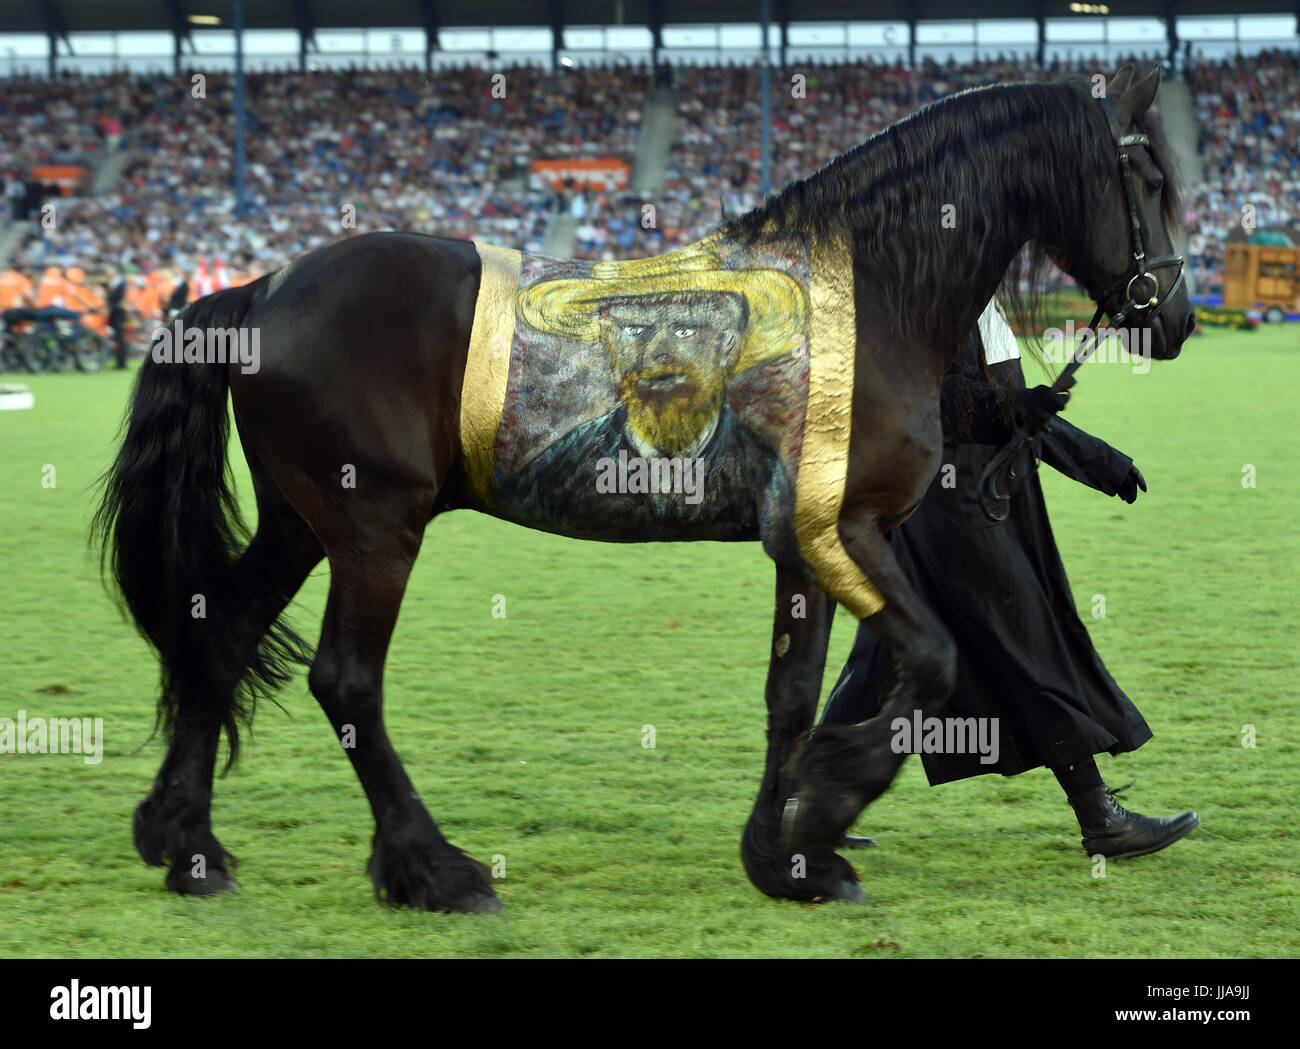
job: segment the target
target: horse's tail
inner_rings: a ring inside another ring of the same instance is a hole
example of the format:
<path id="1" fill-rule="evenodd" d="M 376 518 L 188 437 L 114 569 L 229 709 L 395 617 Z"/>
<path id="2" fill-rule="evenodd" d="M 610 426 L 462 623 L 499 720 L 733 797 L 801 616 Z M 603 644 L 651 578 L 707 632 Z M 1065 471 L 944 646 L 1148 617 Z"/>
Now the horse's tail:
<path id="1" fill-rule="evenodd" d="M 184 717 L 221 723 L 229 742 L 228 766 L 238 756 L 238 722 L 250 719 L 258 695 L 272 692 L 289 680 L 288 661 L 306 659 L 306 646 L 285 626 L 273 626 L 250 656 L 245 630 L 240 630 L 233 566 L 247 531 L 239 516 L 228 461 L 228 365 L 215 363 L 164 363 L 153 353 L 140 369 L 130 403 L 125 436 L 114 463 L 101 480 L 102 500 L 92 523 L 92 535 L 136 625 L 160 654 L 162 679 L 157 722 L 170 737 L 180 706 Z M 240 327 L 258 282 L 207 296 L 184 309 L 178 317 L 182 330 Z"/>

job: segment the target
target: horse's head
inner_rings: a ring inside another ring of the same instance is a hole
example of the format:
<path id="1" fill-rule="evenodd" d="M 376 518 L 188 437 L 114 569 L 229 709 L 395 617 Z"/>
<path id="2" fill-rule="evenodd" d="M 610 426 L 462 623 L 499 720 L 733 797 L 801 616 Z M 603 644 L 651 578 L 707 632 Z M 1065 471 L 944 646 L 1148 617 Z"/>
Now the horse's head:
<path id="1" fill-rule="evenodd" d="M 1158 359 L 1174 359 L 1195 326 L 1195 316 L 1183 278 L 1183 257 L 1174 250 L 1174 233 L 1180 222 L 1176 174 L 1158 122 L 1149 112 L 1160 82 L 1159 66 L 1138 82 L 1132 84 L 1133 66 L 1125 66 L 1111 79 L 1103 96 L 1090 104 L 1099 105 L 1110 130 L 1104 147 L 1117 157 L 1106 185 L 1098 188 L 1084 249 L 1076 261 L 1075 276 L 1083 280 L 1114 328 L 1150 329 L 1151 356 Z"/>

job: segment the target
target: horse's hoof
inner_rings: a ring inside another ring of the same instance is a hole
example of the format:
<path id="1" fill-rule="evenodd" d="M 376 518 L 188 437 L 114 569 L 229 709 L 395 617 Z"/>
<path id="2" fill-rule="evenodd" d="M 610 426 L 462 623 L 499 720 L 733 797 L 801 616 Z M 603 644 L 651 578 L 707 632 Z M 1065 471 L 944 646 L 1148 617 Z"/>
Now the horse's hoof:
<path id="1" fill-rule="evenodd" d="M 822 897 L 822 902 L 835 902 L 855 904 L 866 903 L 871 897 L 856 883 L 846 879 L 841 881 L 837 892 Z"/>
<path id="2" fill-rule="evenodd" d="M 453 912 L 472 914 L 491 914 L 502 913 L 505 909 L 505 904 L 492 892 L 483 892 L 463 897 L 449 908 Z"/>
<path id="3" fill-rule="evenodd" d="M 853 806 L 851 800 L 838 816 L 826 813 L 817 804 L 809 802 L 801 792 L 789 797 L 785 804 L 781 821 L 781 841 L 784 852 L 791 853 L 814 842 L 834 843 L 833 848 L 862 848 L 876 846 L 875 839 L 868 837 L 855 837 L 844 834 L 843 830 L 861 810 L 862 805 Z M 801 816 L 806 826 L 800 827 Z M 813 826 L 806 825 L 811 819 Z"/>
<path id="4" fill-rule="evenodd" d="M 219 869 L 209 870 L 205 877 L 194 877 L 189 866 L 178 865 L 171 868 L 165 882 L 167 889 L 178 894 L 200 897 L 208 897 L 238 890 L 237 882 L 228 872 Z"/>

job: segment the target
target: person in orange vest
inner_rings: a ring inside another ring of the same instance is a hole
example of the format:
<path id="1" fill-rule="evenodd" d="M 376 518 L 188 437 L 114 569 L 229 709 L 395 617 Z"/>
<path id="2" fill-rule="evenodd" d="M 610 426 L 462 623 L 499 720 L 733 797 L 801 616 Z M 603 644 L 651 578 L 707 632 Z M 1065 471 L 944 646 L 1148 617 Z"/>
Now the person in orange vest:
<path id="1" fill-rule="evenodd" d="M 107 335 L 107 319 L 103 312 L 106 305 L 105 300 L 86 284 L 84 271 L 78 265 L 67 268 L 65 279 L 65 290 L 63 306 L 82 313 L 80 321 L 83 326 L 101 335 Z"/>
<path id="2" fill-rule="evenodd" d="M 65 304 L 70 308 L 91 311 L 101 309 L 105 304 L 94 288 L 86 283 L 86 276 L 81 267 L 73 266 L 67 269 L 65 275 Z"/>
<path id="3" fill-rule="evenodd" d="M 31 280 L 16 270 L 11 268 L 0 274 L 0 328 L 9 329 L 14 322 L 28 319 L 30 315 L 29 310 L 34 300 L 34 288 Z"/>
<path id="4" fill-rule="evenodd" d="M 140 324 L 147 328 L 152 327 L 160 317 L 159 293 L 157 287 L 150 284 L 149 278 L 142 274 L 137 273 L 131 277 L 126 294 L 126 300 L 130 308 L 137 314 Z"/>
<path id="5" fill-rule="evenodd" d="M 148 277 L 150 287 L 154 300 L 151 312 L 153 320 L 160 321 L 166 319 L 168 304 L 173 288 L 173 281 L 163 269 L 159 268 L 154 270 Z"/>
<path id="6" fill-rule="evenodd" d="M 37 309 L 46 309 L 52 307 L 60 307 L 64 306 L 65 282 L 58 266 L 50 266 L 45 269 L 37 285 L 35 305 Z"/>
<path id="7" fill-rule="evenodd" d="M 30 307 L 34 299 L 34 287 L 31 280 L 15 269 L 10 268 L 0 274 L 0 313 L 16 308 Z"/>

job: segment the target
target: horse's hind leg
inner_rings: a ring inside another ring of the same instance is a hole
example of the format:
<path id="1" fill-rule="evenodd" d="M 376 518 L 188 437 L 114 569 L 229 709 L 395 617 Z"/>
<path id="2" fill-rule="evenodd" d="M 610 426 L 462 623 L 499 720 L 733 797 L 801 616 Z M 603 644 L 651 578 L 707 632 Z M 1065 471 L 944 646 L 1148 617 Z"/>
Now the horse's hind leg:
<path id="1" fill-rule="evenodd" d="M 289 635 L 280 634 L 259 656 L 258 646 L 324 552 L 312 532 L 262 474 L 254 457 L 249 453 L 258 498 L 259 520 L 257 532 L 234 566 L 223 598 L 230 605 L 223 615 L 211 617 L 231 631 L 224 648 L 226 660 L 173 674 L 178 699 L 174 727 L 167 753 L 151 791 L 135 810 L 133 833 L 138 853 L 151 865 L 171 864 L 165 883 L 170 890 L 187 895 L 213 895 L 236 887 L 230 871 L 234 861 L 214 836 L 210 822 L 213 777 L 223 716 L 231 696 L 255 659 L 265 678 L 282 679 L 288 675 L 288 659 L 305 656 L 305 652 L 293 652 Z"/>
<path id="2" fill-rule="evenodd" d="M 910 718 L 914 708 L 932 709 L 948 697 L 955 684 L 956 652 L 951 636 L 911 587 L 876 522 L 866 516 L 841 521 L 840 531 L 846 551 L 884 600 L 883 606 L 861 618 L 892 647 L 895 658 L 894 682 L 882 700 L 880 714 L 857 725 L 819 726 L 791 763 L 798 788 L 787 809 L 784 830 L 788 847 L 808 847 L 812 843 L 835 846 L 865 807 L 888 788 L 908 754 L 894 748 L 895 732 L 891 724 L 898 715 Z M 862 604 L 862 593 L 836 594 L 855 612 L 872 606 Z"/>
<path id="3" fill-rule="evenodd" d="M 353 535 L 338 544 L 327 537 L 332 581 L 321 639 L 309 676 L 310 688 L 339 736 L 370 801 L 376 825 L 369 871 L 377 896 L 389 903 L 442 911 L 489 912 L 503 908 L 492 889 L 489 870 L 448 842 L 424 807 L 391 744 L 383 720 L 382 678 L 386 655 L 404 591 L 429 514 L 428 505 L 412 505 L 403 491 L 367 498 L 365 508 L 347 516 Z"/>
<path id="4" fill-rule="evenodd" d="M 742 858 L 752 883 L 769 896 L 805 900 L 862 899 L 852 867 L 825 843 L 812 841 L 797 851 L 786 847 L 781 834 L 783 811 L 794 786 L 784 773 L 796 741 L 811 727 L 817 706 L 835 603 L 821 590 L 798 574 L 778 567 L 773 646 L 765 693 L 768 711 L 768 748 L 762 784 L 742 841 Z"/>

